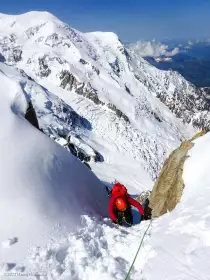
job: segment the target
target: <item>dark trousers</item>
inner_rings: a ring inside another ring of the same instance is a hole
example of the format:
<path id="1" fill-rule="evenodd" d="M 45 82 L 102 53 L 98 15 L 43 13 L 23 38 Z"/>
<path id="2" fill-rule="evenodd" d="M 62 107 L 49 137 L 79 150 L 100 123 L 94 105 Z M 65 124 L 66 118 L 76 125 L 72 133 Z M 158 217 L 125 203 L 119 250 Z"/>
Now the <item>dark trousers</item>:
<path id="1" fill-rule="evenodd" d="M 120 224 L 122 224 L 122 223 L 124 220 L 127 224 L 132 225 L 133 223 L 133 217 L 131 209 L 131 207 L 127 207 L 129 208 L 124 211 L 120 211 L 116 209 L 115 208 L 116 214 L 117 216 Z"/>

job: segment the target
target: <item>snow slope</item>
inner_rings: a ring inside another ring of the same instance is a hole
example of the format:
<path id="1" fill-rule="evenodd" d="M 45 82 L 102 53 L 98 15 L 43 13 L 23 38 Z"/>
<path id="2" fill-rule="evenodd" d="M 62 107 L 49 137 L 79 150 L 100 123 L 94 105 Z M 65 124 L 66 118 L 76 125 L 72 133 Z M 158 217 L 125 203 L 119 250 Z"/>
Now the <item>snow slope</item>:
<path id="1" fill-rule="evenodd" d="M 80 222 L 80 216 L 84 214 L 91 213 L 97 216 L 107 215 L 107 195 L 100 181 L 77 159 L 60 146 L 32 126 L 26 121 L 24 117 L 27 106 L 27 97 L 21 84 L 6 76 L 1 70 L 0 75 L 1 90 L 0 88 L 0 124 L 1 128 L 0 137 L 0 148 L 1 152 L 0 169 L 0 176 L 1 180 L 0 187 L 0 222 L 1 226 L 0 237 L 0 263 L 8 262 L 15 263 L 26 257 L 28 251 L 28 247 L 34 244 L 41 245 L 53 237 L 64 236 L 66 232 L 77 226 Z M 9 245 L 15 243 L 11 249 L 4 248 L 5 244 Z M 93 191 L 97 199 L 92 195 Z M 11 242 L 6 239 L 12 238 Z"/>
<path id="2" fill-rule="evenodd" d="M 185 187 L 183 196 L 181 201 L 175 210 L 153 221 L 150 229 L 145 239 L 130 276 L 130 279 L 137 280 L 150 280 L 161 279 L 174 280 L 176 279 L 187 280 L 197 279 L 202 280 L 208 280 L 210 275 L 209 258 L 209 233 L 210 229 L 209 220 L 209 184 L 208 167 L 210 163 L 209 157 L 207 151 L 210 151 L 210 132 L 208 134 L 194 141 L 195 145 L 190 152 L 190 156 L 184 166 L 184 176 Z M 25 267 L 25 273 L 28 271 L 42 275 L 41 279 L 85 279 L 89 280 L 106 279 L 124 279 L 132 262 L 142 237 L 147 227 L 149 222 L 143 222 L 130 228 L 118 228 L 107 219 L 101 220 L 84 215 L 82 220 L 81 227 L 69 233 L 68 237 L 59 238 L 53 242 L 49 242 L 47 246 L 34 248 L 29 255 L 30 265 Z M 9 272 L 16 271 L 12 268 Z M 30 279 L 37 279 L 35 276 Z"/>
<path id="3" fill-rule="evenodd" d="M 210 163 L 210 158 L 208 153 L 210 149 L 210 132 L 208 134 L 194 141 L 195 145 L 189 153 L 190 157 L 185 163 L 183 177 L 185 185 L 184 193 L 181 202 L 174 211 L 165 215 L 153 223 L 153 228 L 149 242 L 152 247 L 154 258 L 148 260 L 148 262 L 143 271 L 143 276 L 147 279 L 164 279 L 173 280 L 177 279 L 184 280 L 189 280 L 193 279 L 206 280 L 210 279 L 210 268 L 209 264 L 210 250 L 209 233 L 210 235 L 210 216 L 209 211 L 210 183 L 208 167 Z"/>

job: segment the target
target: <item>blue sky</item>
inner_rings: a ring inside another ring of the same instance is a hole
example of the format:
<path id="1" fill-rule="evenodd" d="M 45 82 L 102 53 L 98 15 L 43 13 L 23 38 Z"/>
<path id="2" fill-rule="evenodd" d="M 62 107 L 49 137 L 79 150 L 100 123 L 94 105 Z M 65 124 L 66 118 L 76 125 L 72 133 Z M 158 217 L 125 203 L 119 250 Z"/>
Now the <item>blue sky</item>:
<path id="1" fill-rule="evenodd" d="M 75 28 L 82 31 L 94 31 L 98 30 L 105 31 L 112 31 L 117 33 L 124 42 L 133 42 L 142 39 L 154 39 L 161 40 L 165 38 L 191 39 L 198 38 L 210 38 L 210 0 L 105 0 L 37 0 L 33 1 L 27 0 L 10 0 L 1 2 L 0 9 L 1 13 L 17 14 L 33 10 L 41 10 L 48 11 L 52 13 Z"/>

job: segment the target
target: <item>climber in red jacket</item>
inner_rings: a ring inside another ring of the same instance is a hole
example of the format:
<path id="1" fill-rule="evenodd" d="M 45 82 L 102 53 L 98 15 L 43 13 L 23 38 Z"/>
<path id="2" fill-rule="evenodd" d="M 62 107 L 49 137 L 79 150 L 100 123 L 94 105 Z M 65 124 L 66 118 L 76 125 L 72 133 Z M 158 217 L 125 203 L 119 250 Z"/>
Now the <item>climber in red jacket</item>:
<path id="1" fill-rule="evenodd" d="M 119 183 L 115 183 L 111 191 L 110 191 L 109 212 L 110 216 L 114 223 L 121 224 L 122 224 L 123 219 L 127 224 L 132 225 L 133 223 L 133 217 L 131 209 L 131 205 L 137 208 L 141 215 L 144 215 L 144 210 L 142 206 L 139 202 L 134 199 L 130 197 L 125 186 Z"/>

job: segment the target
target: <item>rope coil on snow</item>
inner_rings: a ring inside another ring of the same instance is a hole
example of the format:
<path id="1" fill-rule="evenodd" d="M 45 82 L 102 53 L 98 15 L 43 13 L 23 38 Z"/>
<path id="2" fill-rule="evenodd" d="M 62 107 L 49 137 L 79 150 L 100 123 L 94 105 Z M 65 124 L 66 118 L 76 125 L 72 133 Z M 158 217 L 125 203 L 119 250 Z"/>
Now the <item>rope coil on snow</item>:
<path id="1" fill-rule="evenodd" d="M 153 220 L 152 218 L 146 230 L 143 235 L 139 246 L 133 261 L 127 274 L 124 280 L 128 280 L 128 278 L 130 275 L 132 269 L 136 260 L 142 245 L 145 237 L 153 221 Z"/>

